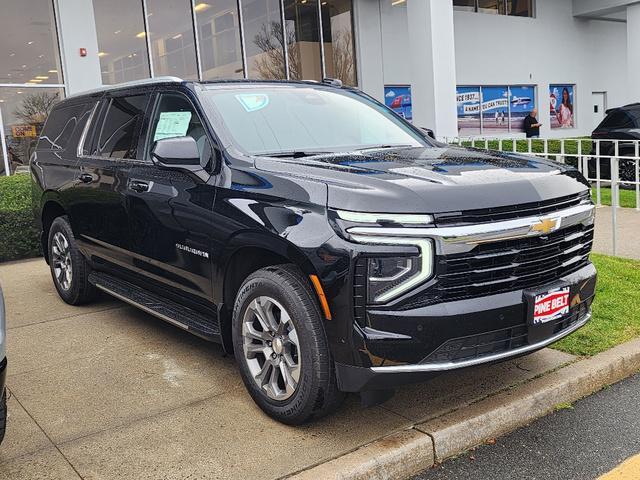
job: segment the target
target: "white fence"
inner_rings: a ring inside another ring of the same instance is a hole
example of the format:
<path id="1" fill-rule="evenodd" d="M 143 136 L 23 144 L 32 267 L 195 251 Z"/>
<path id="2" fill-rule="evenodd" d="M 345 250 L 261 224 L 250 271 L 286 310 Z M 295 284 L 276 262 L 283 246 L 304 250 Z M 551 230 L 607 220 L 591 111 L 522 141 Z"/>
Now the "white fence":
<path id="1" fill-rule="evenodd" d="M 599 139 L 595 140 L 584 138 L 550 139 L 535 139 L 492 137 L 466 137 L 444 138 L 445 143 L 469 146 L 480 149 L 506 151 L 538 156 L 573 165 L 588 179 L 595 191 L 595 204 L 602 207 L 603 187 L 611 190 L 613 255 L 617 255 L 617 210 L 620 206 L 620 189 L 635 191 L 635 209 L 640 211 L 640 140 Z"/>

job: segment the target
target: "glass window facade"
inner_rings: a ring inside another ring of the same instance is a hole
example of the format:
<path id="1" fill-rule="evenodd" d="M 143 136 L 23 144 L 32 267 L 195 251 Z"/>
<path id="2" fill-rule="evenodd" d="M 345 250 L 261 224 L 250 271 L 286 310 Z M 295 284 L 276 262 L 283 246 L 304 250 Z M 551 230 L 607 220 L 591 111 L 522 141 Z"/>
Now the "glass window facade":
<path id="1" fill-rule="evenodd" d="M 0 30 L 2 34 L 0 45 L 0 84 L 5 85 L 0 88 L 0 125 L 2 125 L 0 143 L 0 174 L 5 175 L 27 170 L 29 159 L 44 125 L 45 119 L 55 103 L 64 97 L 63 78 L 56 28 L 56 24 L 52 0 L 3 0 L 0 15 Z"/>
<path id="2" fill-rule="evenodd" d="M 453 0 L 454 9 L 458 10 L 484 13 L 528 17 L 535 17 L 534 0 Z"/>
<path id="3" fill-rule="evenodd" d="M 287 42 L 289 65 L 289 78 L 295 80 L 322 80 L 322 67 L 320 37 L 320 31 L 317 2 L 303 2 L 296 0 L 284 0 L 285 20 L 285 33 Z"/>
<path id="4" fill-rule="evenodd" d="M 146 0 L 146 10 L 149 40 L 151 48 L 151 57 L 154 76 L 175 76 L 187 79 L 198 79 L 198 74 L 192 13 L 191 12 L 191 0 Z"/>
<path id="5" fill-rule="evenodd" d="M 286 69 L 284 41 L 282 22 L 282 15 L 280 7 L 280 0 L 243 0 L 242 5 L 244 36 L 243 40 L 246 54 L 246 63 L 247 77 L 254 79 L 286 79 Z"/>
<path id="6" fill-rule="evenodd" d="M 327 0 L 321 2 L 321 6 L 325 67 L 325 76 L 341 80 L 344 84 L 355 86 L 357 82 L 353 28 L 352 5 L 351 0 Z"/>
<path id="7" fill-rule="evenodd" d="M 64 96 L 63 88 L 1 87 L 0 92 L 0 111 L 3 123 L 3 143 L 1 168 L 0 173 L 5 174 L 11 174 L 28 166 L 30 157 L 33 152 L 47 116 L 55 104 Z M 10 168 L 7 173 L 7 163 Z"/>
<path id="8" fill-rule="evenodd" d="M 93 0 L 103 84 L 113 84 L 133 80 L 168 75 L 189 79 L 211 80 L 225 78 L 320 80 L 324 77 L 338 78 L 348 85 L 357 85 L 352 12 L 352 0 L 163 0 L 141 0 L 137 3 L 126 0 Z"/>
<path id="9" fill-rule="evenodd" d="M 199 44 L 202 80 L 211 80 L 221 78 L 243 78 L 242 50 L 240 39 L 240 25 L 237 2 L 236 0 L 220 0 L 211 3 L 197 2 L 195 9 Z"/>
<path id="10" fill-rule="evenodd" d="M 133 2 L 129 0 L 93 0 L 94 13 L 95 19 L 103 84 L 113 84 L 146 78 L 150 77 L 149 61 L 142 2 Z"/>

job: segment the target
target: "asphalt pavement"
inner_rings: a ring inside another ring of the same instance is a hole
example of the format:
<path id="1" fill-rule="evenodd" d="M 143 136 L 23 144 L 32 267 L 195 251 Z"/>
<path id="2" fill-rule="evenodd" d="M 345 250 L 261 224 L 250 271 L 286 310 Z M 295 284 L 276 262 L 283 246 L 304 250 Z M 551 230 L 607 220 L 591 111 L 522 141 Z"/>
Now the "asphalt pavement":
<path id="1" fill-rule="evenodd" d="M 560 406 L 554 413 L 508 435 L 445 462 L 417 476 L 413 480 L 528 479 L 588 480 L 594 479 L 611 470 L 626 459 L 640 452 L 640 373 L 582 400 L 571 406 Z M 635 478 L 640 479 L 640 470 Z"/>

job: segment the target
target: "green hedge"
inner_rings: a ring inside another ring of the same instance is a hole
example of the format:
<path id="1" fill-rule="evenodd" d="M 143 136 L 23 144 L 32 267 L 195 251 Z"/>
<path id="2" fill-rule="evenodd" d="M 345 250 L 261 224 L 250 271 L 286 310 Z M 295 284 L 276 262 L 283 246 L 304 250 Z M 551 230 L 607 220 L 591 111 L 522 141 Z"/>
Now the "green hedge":
<path id="1" fill-rule="evenodd" d="M 38 256 L 42 255 L 39 239 L 39 234 L 33 216 L 31 204 L 31 180 L 29 175 L 20 174 L 9 177 L 4 176 L 0 177 L 0 262 Z"/>

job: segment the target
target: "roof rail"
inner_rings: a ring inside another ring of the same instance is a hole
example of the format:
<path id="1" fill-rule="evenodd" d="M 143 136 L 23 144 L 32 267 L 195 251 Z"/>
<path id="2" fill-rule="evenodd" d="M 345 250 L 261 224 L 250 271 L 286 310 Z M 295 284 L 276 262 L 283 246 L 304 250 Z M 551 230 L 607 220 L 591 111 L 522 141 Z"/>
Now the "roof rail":
<path id="1" fill-rule="evenodd" d="M 107 85 L 94 89 L 75 93 L 66 97 L 67 98 L 72 98 L 78 96 L 93 94 L 108 91 L 139 86 L 150 85 L 164 83 L 182 83 L 184 80 L 180 78 L 171 76 L 161 76 L 159 77 L 137 80 L 111 85 Z"/>

